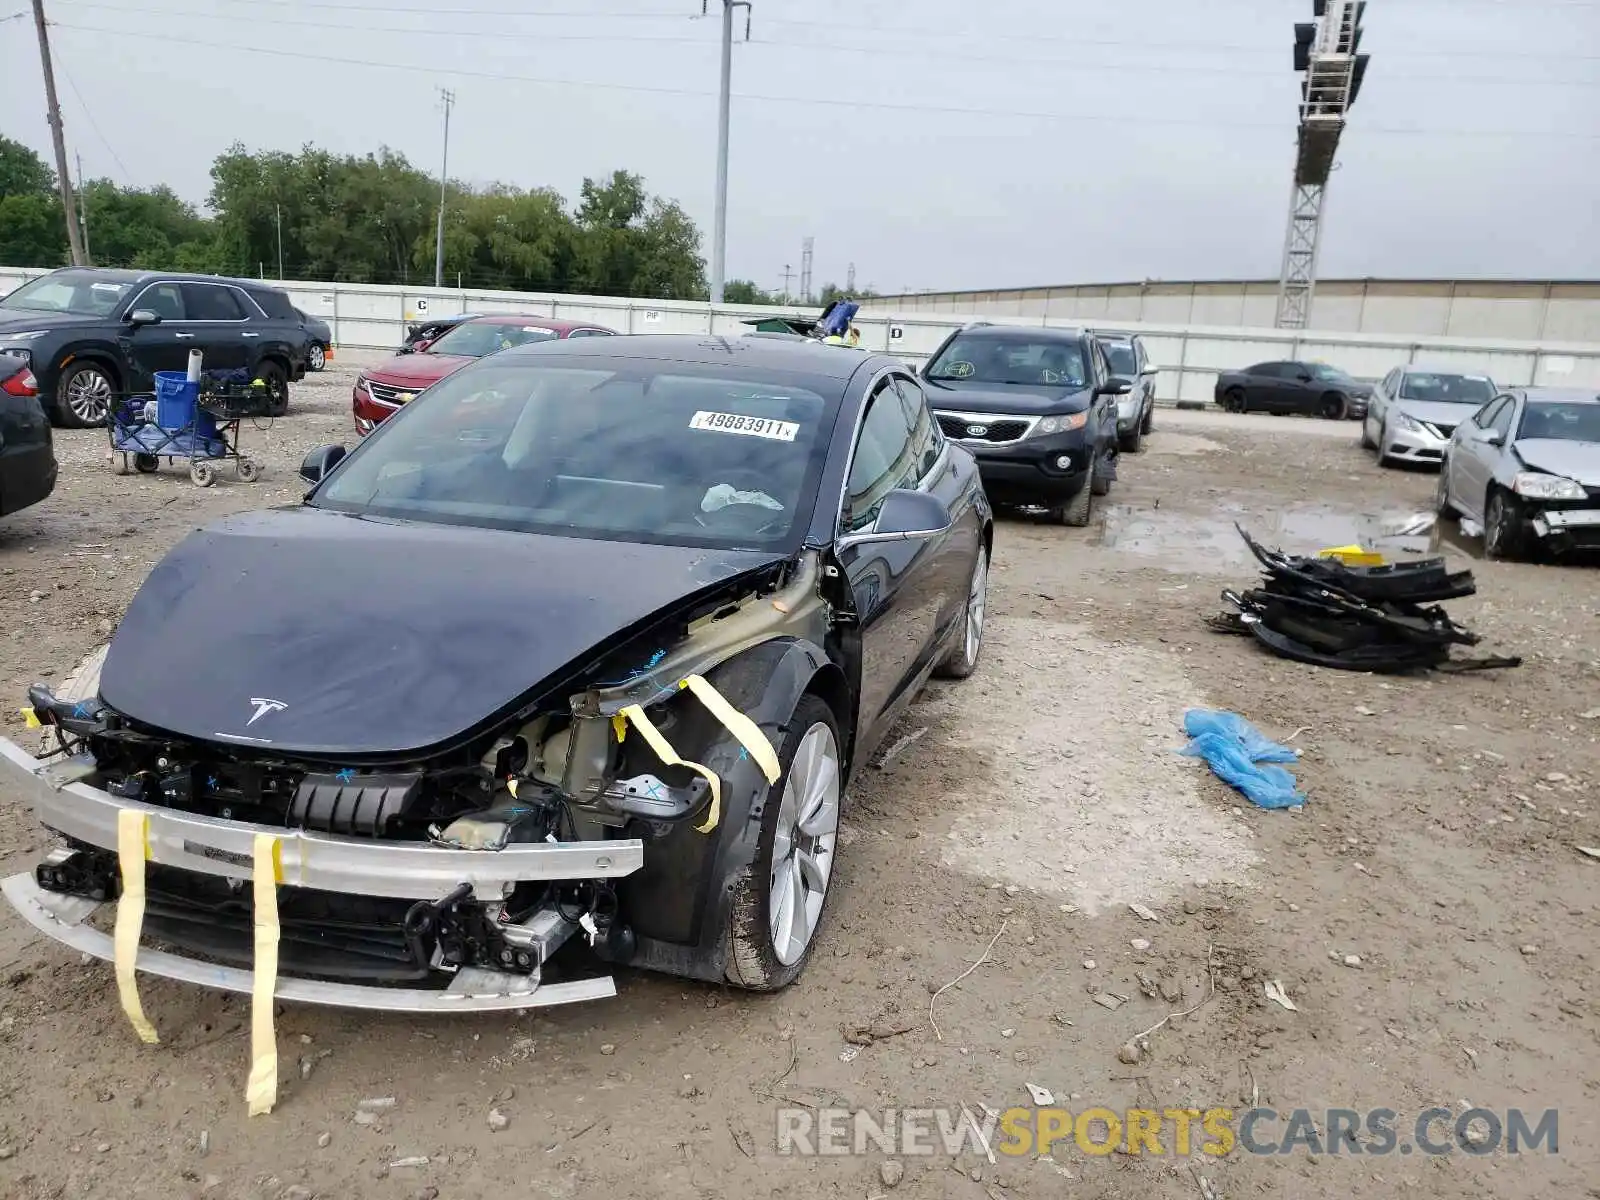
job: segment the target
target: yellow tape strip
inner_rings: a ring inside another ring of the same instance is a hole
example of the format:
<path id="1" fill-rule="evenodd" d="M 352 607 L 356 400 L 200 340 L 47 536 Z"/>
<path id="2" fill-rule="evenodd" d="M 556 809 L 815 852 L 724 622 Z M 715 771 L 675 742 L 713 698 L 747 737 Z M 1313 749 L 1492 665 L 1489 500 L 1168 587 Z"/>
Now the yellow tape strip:
<path id="1" fill-rule="evenodd" d="M 122 882 L 122 891 L 116 914 L 114 934 L 114 967 L 122 1008 L 140 1039 L 147 1044 L 159 1043 L 158 1033 L 143 1012 L 138 992 L 135 968 L 145 908 L 145 864 L 148 854 L 148 813 L 134 809 L 123 809 L 118 812 L 117 828 L 119 864 Z"/>
<path id="2" fill-rule="evenodd" d="M 670 766 L 680 765 L 695 771 L 707 780 L 710 787 L 711 806 L 705 823 L 694 828 L 699 832 L 708 833 L 715 829 L 720 820 L 720 780 L 716 773 L 701 764 L 681 758 L 672 746 L 648 718 L 640 705 L 631 705 L 621 710 L 620 715 L 633 724 L 663 763 Z"/>
<path id="3" fill-rule="evenodd" d="M 763 772 L 769 784 L 776 783 L 781 773 L 777 754 L 770 741 L 753 720 L 735 709 L 709 682 L 699 675 L 690 675 L 680 686 L 689 689 L 701 702 L 742 744 Z"/>
<path id="4" fill-rule="evenodd" d="M 279 931 L 276 888 L 281 872 L 279 864 L 279 838 L 269 834 L 256 834 L 253 843 L 254 965 L 252 995 L 251 1049 L 252 1060 L 246 1094 L 249 1116 L 268 1114 L 276 1104 L 278 1065 L 274 1023 L 274 997 L 278 965 Z"/>

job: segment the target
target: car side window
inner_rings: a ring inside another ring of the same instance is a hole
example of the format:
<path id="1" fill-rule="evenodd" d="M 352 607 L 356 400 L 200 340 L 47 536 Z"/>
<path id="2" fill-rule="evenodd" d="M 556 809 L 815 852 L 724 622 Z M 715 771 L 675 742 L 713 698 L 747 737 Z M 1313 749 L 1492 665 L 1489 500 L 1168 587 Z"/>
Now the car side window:
<path id="1" fill-rule="evenodd" d="M 1244 374 L 1268 378 L 1276 378 L 1281 377 L 1280 364 L 1274 363 L 1260 363 L 1248 368 Z"/>
<path id="2" fill-rule="evenodd" d="M 607 336 L 614 336 L 608 331 L 599 329 L 587 328 L 573 330 L 567 335 L 569 340 L 573 338 Z"/>
<path id="3" fill-rule="evenodd" d="M 1132 341 L 1135 357 L 1135 367 L 1137 372 L 1142 375 L 1145 368 L 1148 364 L 1148 359 L 1141 339 L 1135 336 Z"/>
<path id="4" fill-rule="evenodd" d="M 1403 371 L 1397 368 L 1392 370 L 1384 379 L 1381 386 L 1383 391 L 1390 396 L 1396 396 L 1403 376 Z"/>
<path id="5" fill-rule="evenodd" d="M 219 285 L 199 283 L 182 283 L 180 287 L 187 320 L 233 322 L 243 320 L 245 315 L 233 290 Z"/>
<path id="6" fill-rule="evenodd" d="M 1473 418 L 1473 424 L 1481 428 L 1488 429 L 1504 407 L 1509 407 L 1511 397 L 1503 395 L 1496 398 L 1478 411 Z"/>
<path id="7" fill-rule="evenodd" d="M 841 523 L 847 532 L 861 531 L 872 526 L 888 493 L 899 488 L 913 485 L 917 479 L 912 430 L 906 412 L 906 406 L 892 380 L 884 380 L 870 399 L 855 448 L 847 486 L 847 500 Z"/>
<path id="8" fill-rule="evenodd" d="M 176 283 L 157 283 L 146 288 L 132 304 L 130 310 L 147 310 L 155 312 L 163 321 L 181 321 L 188 319 L 180 285 Z"/>
<path id="9" fill-rule="evenodd" d="M 1508 396 L 1500 409 L 1492 417 L 1490 427 L 1493 431 L 1504 436 L 1509 435 L 1513 421 L 1516 407 L 1514 399 Z"/>
<path id="10" fill-rule="evenodd" d="M 927 478 L 934 468 L 944 450 L 944 436 L 928 405 L 924 394 L 918 385 L 908 378 L 896 376 L 894 380 L 912 433 L 912 445 L 915 479 L 919 482 Z"/>

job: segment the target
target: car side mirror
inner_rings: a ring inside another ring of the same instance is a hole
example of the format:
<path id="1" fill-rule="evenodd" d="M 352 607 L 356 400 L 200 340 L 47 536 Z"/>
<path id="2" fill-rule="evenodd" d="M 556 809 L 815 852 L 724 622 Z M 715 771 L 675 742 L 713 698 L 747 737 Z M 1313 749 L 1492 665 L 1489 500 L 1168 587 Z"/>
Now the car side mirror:
<path id="1" fill-rule="evenodd" d="M 1296 377 L 1297 380 L 1304 383 L 1308 383 L 1313 380 L 1313 376 L 1309 373 L 1299 373 Z"/>
<path id="2" fill-rule="evenodd" d="M 1160 368 L 1156 365 L 1147 363 L 1140 371 L 1140 376 L 1154 376 L 1159 374 Z"/>
<path id="3" fill-rule="evenodd" d="M 1120 377 L 1114 377 L 1109 379 L 1096 390 L 1095 394 L 1101 396 L 1120 396 L 1129 394 L 1133 389 L 1133 385 L 1128 379 Z"/>
<path id="4" fill-rule="evenodd" d="M 343 445 L 324 445 L 315 448 L 308 453 L 303 460 L 299 472 L 300 477 L 310 484 L 319 484 L 348 453 Z"/>
<path id="5" fill-rule="evenodd" d="M 922 540 L 937 536 L 950 529 L 952 522 L 944 503 L 933 495 L 910 489 L 896 489 L 885 497 L 874 526 L 860 533 L 846 535 L 839 540 L 843 546 L 882 542 Z"/>
<path id="6" fill-rule="evenodd" d="M 152 310 L 146 309 L 136 309 L 128 313 L 125 318 L 126 322 L 134 328 L 159 325 L 162 319 L 159 314 Z"/>
<path id="7" fill-rule="evenodd" d="M 1490 429 L 1483 434 L 1482 441 L 1488 445 L 1496 447 L 1502 447 L 1505 443 L 1505 435 L 1496 430 Z"/>

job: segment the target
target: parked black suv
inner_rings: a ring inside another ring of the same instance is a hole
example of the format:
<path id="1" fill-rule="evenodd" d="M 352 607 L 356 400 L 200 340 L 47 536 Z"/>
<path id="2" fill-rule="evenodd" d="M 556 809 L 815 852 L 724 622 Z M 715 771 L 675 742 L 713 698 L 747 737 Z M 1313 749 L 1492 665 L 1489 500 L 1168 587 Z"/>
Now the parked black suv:
<path id="1" fill-rule="evenodd" d="M 156 370 L 185 370 L 190 350 L 201 349 L 207 369 L 246 369 L 267 383 L 277 415 L 287 410 L 289 382 L 304 377 L 310 337 L 293 313 L 285 293 L 258 283 L 207 276 L 90 268 L 63 268 L 24 284 L 0 301 L 0 352 L 23 357 L 30 365 L 53 422 L 80 428 L 103 423 L 110 401 L 120 394 L 151 391 Z M 292 313 L 288 320 L 270 315 L 280 301 Z"/>
<path id="2" fill-rule="evenodd" d="M 1059 522 L 1079 527 L 1089 522 L 1092 497 L 1107 494 L 1116 474 L 1118 397 L 1131 393 L 1131 380 L 1113 375 L 1097 338 L 1082 330 L 976 324 L 967 326 L 947 339 L 922 370 L 930 404 L 946 436 L 975 454 L 986 491 L 995 504 L 1045 507 Z"/>

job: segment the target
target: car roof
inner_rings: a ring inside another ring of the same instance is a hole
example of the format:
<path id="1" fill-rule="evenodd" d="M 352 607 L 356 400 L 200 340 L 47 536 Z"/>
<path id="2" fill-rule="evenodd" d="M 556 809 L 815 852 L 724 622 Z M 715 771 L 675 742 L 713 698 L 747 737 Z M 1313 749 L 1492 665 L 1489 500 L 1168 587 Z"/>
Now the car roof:
<path id="1" fill-rule="evenodd" d="M 1545 386 L 1524 386 L 1512 389 L 1522 394 L 1530 401 L 1570 403 L 1600 403 L 1600 392 L 1592 388 L 1559 387 Z"/>
<path id="2" fill-rule="evenodd" d="M 159 280 L 229 284 L 243 288 L 248 291 L 264 291 L 285 292 L 282 288 L 261 281 L 227 276 L 185 272 L 92 267 L 88 266 L 68 266 L 57 269 L 50 274 L 69 272 L 89 274 L 107 281 L 134 283 Z"/>
<path id="3" fill-rule="evenodd" d="M 495 325 L 529 325 L 550 329 L 562 334 L 578 328 L 606 328 L 594 323 L 552 319 L 532 314 L 502 313 L 470 316 L 460 323 L 477 323 Z"/>
<path id="4" fill-rule="evenodd" d="M 1087 334 L 1085 329 L 1027 325 L 1003 325 L 981 322 L 965 326 L 960 332 L 966 336 L 978 336 L 995 335 L 1000 336 L 1021 335 L 1066 341 L 1080 340 Z"/>
<path id="5" fill-rule="evenodd" d="M 1139 336 L 1129 331 L 1097 329 L 1092 332 L 1097 339 L 1131 342 Z"/>
<path id="6" fill-rule="evenodd" d="M 803 374 L 844 382 L 853 376 L 867 361 L 876 359 L 886 365 L 905 365 L 893 359 L 855 348 L 827 345 L 808 339 L 745 337 L 727 338 L 709 335 L 622 335 L 605 339 L 579 339 L 537 343 L 509 349 L 494 356 L 496 361 L 506 358 L 554 355 L 725 366 Z"/>

